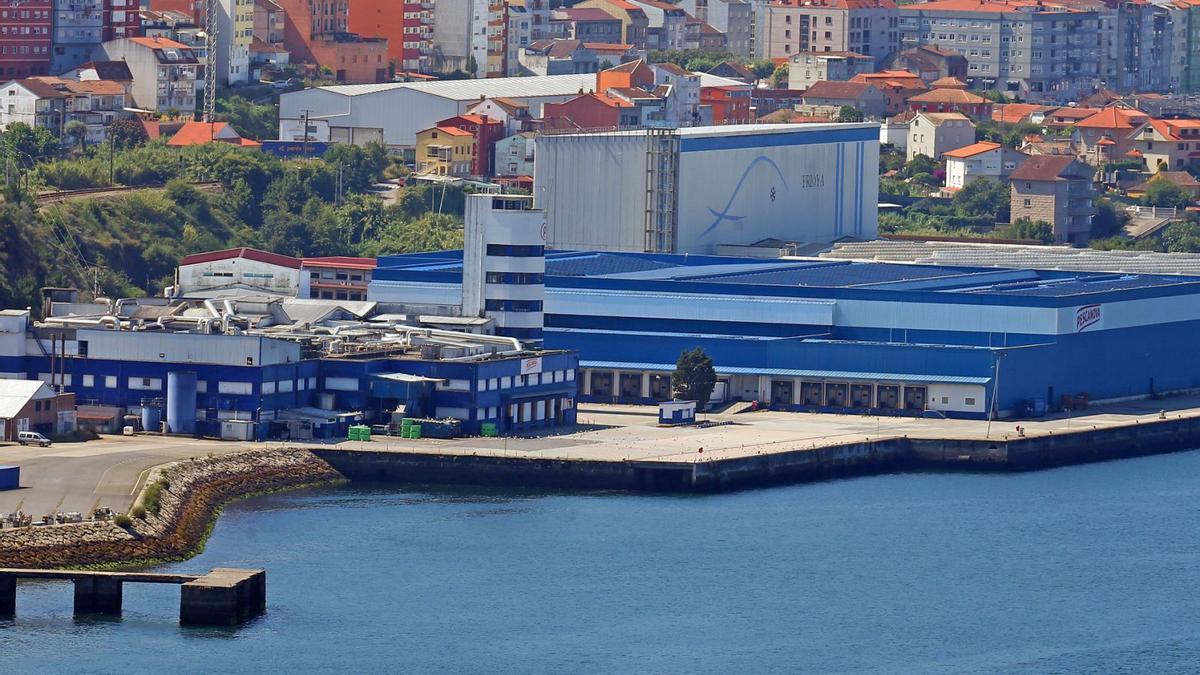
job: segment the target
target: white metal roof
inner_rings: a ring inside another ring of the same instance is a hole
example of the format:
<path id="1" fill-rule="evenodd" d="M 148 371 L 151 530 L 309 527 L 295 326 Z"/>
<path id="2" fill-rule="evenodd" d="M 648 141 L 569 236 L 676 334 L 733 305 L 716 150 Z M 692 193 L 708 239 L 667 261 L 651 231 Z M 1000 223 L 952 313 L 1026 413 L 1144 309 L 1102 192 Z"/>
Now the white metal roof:
<path id="1" fill-rule="evenodd" d="M 878 128 L 878 123 L 831 123 L 799 124 L 758 124 L 682 127 L 674 130 L 682 138 L 724 137 L 803 132 L 813 132 L 852 128 Z M 626 130 L 599 132 L 557 133 L 544 136 L 538 140 L 577 136 L 594 136 L 598 135 L 615 136 L 644 136 L 650 132 L 646 129 L 630 129 Z"/>
<path id="2" fill-rule="evenodd" d="M 54 394 L 50 387 L 40 380 L 4 380 L 0 390 L 0 419 L 10 419 L 16 416 L 25 405 L 32 399 L 36 398 L 41 399 L 52 398 Z"/>
<path id="3" fill-rule="evenodd" d="M 525 98 L 565 95 L 582 91 L 594 91 L 596 87 L 596 73 L 528 77 L 518 77 L 373 84 L 337 85 L 316 88 L 322 91 L 347 96 L 356 96 L 402 89 L 406 89 L 461 101 L 498 97 Z M 701 86 L 745 86 L 742 82 L 701 72 Z"/>

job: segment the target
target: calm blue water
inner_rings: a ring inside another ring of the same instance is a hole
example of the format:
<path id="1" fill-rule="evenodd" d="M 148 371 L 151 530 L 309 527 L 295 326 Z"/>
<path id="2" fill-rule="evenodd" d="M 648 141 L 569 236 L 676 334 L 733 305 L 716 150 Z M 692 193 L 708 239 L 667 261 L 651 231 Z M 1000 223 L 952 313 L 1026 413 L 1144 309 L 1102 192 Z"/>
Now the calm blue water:
<path id="1" fill-rule="evenodd" d="M 124 618 L 114 621 L 74 621 L 69 584 L 26 585 L 18 590 L 18 619 L 0 625 L 0 673 L 299 672 L 605 673 L 966 672 L 1195 672 L 1200 669 L 1200 451 L 1016 475 L 921 474 L 885 476 L 703 497 L 485 492 L 353 487 L 277 495 L 241 502 L 225 511 L 204 555 L 170 567 L 194 572 L 220 565 L 268 568 L 269 615 L 237 631 L 182 629 L 177 624 L 178 591 L 172 587 L 126 585 Z"/>

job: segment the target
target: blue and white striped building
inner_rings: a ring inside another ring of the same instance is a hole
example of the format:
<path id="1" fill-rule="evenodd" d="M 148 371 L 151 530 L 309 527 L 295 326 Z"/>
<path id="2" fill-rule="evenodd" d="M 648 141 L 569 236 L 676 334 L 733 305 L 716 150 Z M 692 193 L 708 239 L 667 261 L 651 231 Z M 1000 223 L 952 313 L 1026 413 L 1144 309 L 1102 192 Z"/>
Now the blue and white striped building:
<path id="1" fill-rule="evenodd" d="M 582 399 L 648 401 L 668 397 L 669 375 L 680 352 L 698 346 L 713 355 L 725 397 L 765 401 L 787 409 L 934 410 L 951 416 L 986 417 L 993 408 L 997 414 L 1018 414 L 1033 400 L 1056 406 L 1065 395 L 1085 394 L 1094 401 L 1200 388 L 1200 358 L 1192 347 L 1200 328 L 1200 278 L 1178 276 L 957 267 L 822 260 L 769 260 L 689 255 L 562 251 L 547 255 L 545 274 L 545 346 L 580 351 Z M 368 294 L 371 301 L 446 304 L 460 293 L 461 253 L 444 252 L 382 257 Z"/>

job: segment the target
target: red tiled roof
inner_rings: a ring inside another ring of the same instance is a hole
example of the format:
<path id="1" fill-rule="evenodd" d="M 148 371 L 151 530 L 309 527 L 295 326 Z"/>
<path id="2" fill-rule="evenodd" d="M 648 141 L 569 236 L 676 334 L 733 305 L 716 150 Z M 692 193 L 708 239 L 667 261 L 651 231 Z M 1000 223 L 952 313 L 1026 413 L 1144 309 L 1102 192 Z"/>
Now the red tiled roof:
<path id="1" fill-rule="evenodd" d="M 870 9 L 875 8 L 894 9 L 898 6 L 891 0 L 772 0 L 771 4 L 778 6 L 810 6 L 822 8 L 849 9 Z"/>
<path id="2" fill-rule="evenodd" d="M 1008 103 L 1006 104 L 997 104 L 993 107 L 992 114 L 993 121 L 1011 124 L 1016 124 L 1026 120 L 1032 113 L 1042 111 L 1048 111 L 1054 109 L 1051 107 L 1033 104 L 1015 103 Z"/>
<path id="3" fill-rule="evenodd" d="M 450 136 L 464 136 L 469 137 L 473 135 L 472 133 L 455 127 L 447 126 L 437 126 L 435 129 Z"/>
<path id="4" fill-rule="evenodd" d="M 190 49 L 188 46 L 179 42 L 165 38 L 156 36 L 154 37 L 134 37 L 126 38 L 133 43 L 153 49 L 165 49 L 169 48 L 180 49 Z"/>
<path id="5" fill-rule="evenodd" d="M 934 11 L 947 11 L 989 13 L 1006 13 L 1043 11 L 1044 7 L 1056 7 L 1063 12 L 1074 12 L 1085 11 L 1080 8 L 1072 7 L 1066 2 L 1044 2 L 1040 0 L 934 0 L 930 2 L 920 3 L 910 8 Z"/>
<path id="6" fill-rule="evenodd" d="M 246 247 L 229 249 L 193 254 L 184 257 L 180 262 L 180 266 L 238 258 L 242 258 L 299 270 L 301 266 L 301 259 L 293 257 Z"/>
<path id="7" fill-rule="evenodd" d="M 377 265 L 377 258 L 341 256 L 328 256 L 324 257 L 307 257 L 302 259 L 303 267 L 338 268 L 361 269 L 374 269 Z"/>
<path id="8" fill-rule="evenodd" d="M 249 147 L 262 146 L 259 142 L 243 138 L 230 126 L 224 122 L 209 123 L 198 121 L 188 121 L 171 138 L 167 144 L 171 146 L 182 146 L 199 145 L 214 142 L 224 142 Z"/>
<path id="9" fill-rule="evenodd" d="M 964 90 L 958 89 L 941 88 L 928 91 L 909 98 L 908 103 L 929 103 L 975 105 L 983 104 L 988 101 L 983 97 Z"/>
<path id="10" fill-rule="evenodd" d="M 1182 129 L 1200 129 L 1200 120 L 1169 120 L 1151 119 L 1146 122 L 1161 135 L 1168 140 L 1184 140 L 1182 136 L 1177 132 Z M 1195 138 L 1195 136 L 1189 136 L 1189 138 Z"/>
<path id="11" fill-rule="evenodd" d="M 1034 155 L 1020 164 L 1010 175 L 1011 180 L 1045 181 L 1058 180 L 1066 169 L 1075 161 L 1074 157 L 1067 155 Z"/>
<path id="12" fill-rule="evenodd" d="M 1078 122 L 1075 126 L 1079 128 L 1122 129 L 1132 129 L 1144 123 L 1149 117 L 1143 113 L 1118 107 L 1110 107 L 1102 110 Z"/>
<path id="13" fill-rule="evenodd" d="M 998 143 L 982 141 L 943 153 L 945 157 L 962 158 L 966 158 L 998 149 L 1002 146 Z"/>
<path id="14" fill-rule="evenodd" d="M 606 53 L 610 52 L 617 53 L 624 53 L 632 49 L 632 45 L 617 43 L 595 43 L 589 42 L 584 44 L 585 47 L 599 53 Z"/>
<path id="15" fill-rule="evenodd" d="M 804 98 L 844 100 L 857 98 L 867 91 L 873 85 L 863 82 L 857 82 L 822 80 L 815 83 L 804 92 Z"/>

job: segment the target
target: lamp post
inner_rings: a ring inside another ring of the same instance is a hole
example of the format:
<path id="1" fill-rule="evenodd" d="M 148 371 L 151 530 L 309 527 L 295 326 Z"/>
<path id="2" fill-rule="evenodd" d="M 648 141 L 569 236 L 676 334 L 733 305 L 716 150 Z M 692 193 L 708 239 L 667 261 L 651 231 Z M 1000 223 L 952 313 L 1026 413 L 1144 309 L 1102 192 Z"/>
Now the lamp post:
<path id="1" fill-rule="evenodd" d="M 997 411 L 1000 376 L 1000 360 L 1007 354 L 1002 350 L 996 350 L 992 352 L 993 358 L 993 364 L 992 362 L 993 376 L 992 394 L 989 407 L 987 428 L 985 436 L 990 439 L 990 427 Z"/>

